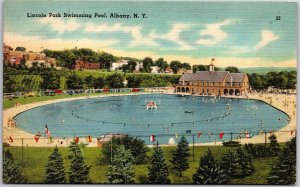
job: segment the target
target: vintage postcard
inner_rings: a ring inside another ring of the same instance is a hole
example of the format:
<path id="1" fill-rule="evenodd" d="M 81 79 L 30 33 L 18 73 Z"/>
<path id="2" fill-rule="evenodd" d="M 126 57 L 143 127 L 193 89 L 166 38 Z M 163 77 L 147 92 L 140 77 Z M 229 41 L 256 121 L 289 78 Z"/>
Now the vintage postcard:
<path id="1" fill-rule="evenodd" d="M 298 22 L 297 2 L 232 2 L 178 1 L 95 1 L 73 0 L 64 1 L 32 0 L 5 0 L 3 4 L 3 117 L 2 122 L 3 184 L 193 184 L 239 184 L 277 184 L 284 185 L 296 183 L 296 106 Z"/>

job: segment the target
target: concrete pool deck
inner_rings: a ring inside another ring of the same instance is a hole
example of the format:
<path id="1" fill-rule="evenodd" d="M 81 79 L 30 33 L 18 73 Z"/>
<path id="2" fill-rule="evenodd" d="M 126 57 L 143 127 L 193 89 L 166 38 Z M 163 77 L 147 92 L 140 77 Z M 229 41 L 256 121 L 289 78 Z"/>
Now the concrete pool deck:
<path id="1" fill-rule="evenodd" d="M 128 95 L 136 95 L 137 93 L 127 94 L 121 94 L 113 94 L 92 96 L 88 97 L 86 96 L 60 99 L 44 101 L 22 105 L 7 109 L 3 111 L 2 128 L 2 134 L 3 142 L 6 142 L 12 146 L 22 146 L 22 140 L 24 146 L 37 147 L 48 147 L 61 146 L 65 147 L 74 139 L 70 138 L 57 138 L 53 139 L 53 143 L 49 143 L 47 138 L 42 135 L 37 143 L 34 138 L 35 135 L 24 131 L 18 128 L 14 128 L 8 127 L 8 123 L 9 119 L 13 119 L 17 115 L 23 112 L 31 109 L 37 107 L 41 106 L 60 102 L 71 101 L 90 98 L 106 97 L 110 97 Z M 286 131 L 284 132 L 275 132 L 278 142 L 284 142 L 289 141 L 292 137 L 296 135 L 296 95 L 274 94 L 248 94 L 248 98 L 251 99 L 260 100 L 284 112 L 290 117 L 290 122 L 286 121 L 287 125 L 278 131 Z M 257 135 L 251 138 L 247 138 L 233 139 L 242 143 L 240 144 L 251 143 L 265 143 L 265 134 Z M 222 145 L 222 141 L 215 141 L 217 142 L 199 143 L 195 144 L 196 146 L 217 145 L 217 146 Z M 97 146 L 97 138 L 93 137 L 91 143 L 87 146 Z M 86 143 L 85 138 L 80 138 L 80 142 Z M 270 135 L 269 131 L 267 134 L 267 142 L 269 142 L 268 138 Z M 8 141 L 10 136 L 13 140 L 13 142 Z M 175 146 L 174 145 L 160 145 L 163 146 Z M 149 93 L 138 93 L 139 94 L 151 94 Z M 280 120 L 286 120 L 285 118 Z M 40 132 L 43 134 L 45 132 Z"/>

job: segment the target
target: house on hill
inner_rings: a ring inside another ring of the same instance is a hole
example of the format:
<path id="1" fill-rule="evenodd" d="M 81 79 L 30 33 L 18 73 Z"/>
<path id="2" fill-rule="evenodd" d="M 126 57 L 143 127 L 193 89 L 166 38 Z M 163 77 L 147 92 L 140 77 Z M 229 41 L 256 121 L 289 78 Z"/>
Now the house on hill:
<path id="1" fill-rule="evenodd" d="M 81 59 L 77 59 L 75 63 L 75 69 L 100 69 L 103 67 L 101 66 L 102 64 L 98 62 L 96 63 L 87 62 Z"/>
<path id="2" fill-rule="evenodd" d="M 176 93 L 188 93 L 200 95 L 218 95 L 222 96 L 231 95 L 242 96 L 249 92 L 249 82 L 247 74 L 243 73 L 230 73 L 227 71 L 214 71 L 214 66 L 212 62 L 210 65 L 209 71 L 197 71 L 196 73 L 186 72 L 180 77 L 178 86 L 176 84 Z"/>

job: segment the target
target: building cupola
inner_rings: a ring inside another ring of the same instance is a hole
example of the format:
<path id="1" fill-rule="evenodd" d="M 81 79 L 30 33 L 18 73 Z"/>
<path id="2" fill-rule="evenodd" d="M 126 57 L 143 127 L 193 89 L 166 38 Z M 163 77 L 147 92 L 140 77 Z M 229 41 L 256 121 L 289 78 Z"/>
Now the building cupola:
<path id="1" fill-rule="evenodd" d="M 215 67 L 213 63 L 215 60 L 215 58 L 213 58 L 212 57 L 211 62 L 209 66 L 209 70 L 210 72 L 214 71 L 214 67 Z"/>

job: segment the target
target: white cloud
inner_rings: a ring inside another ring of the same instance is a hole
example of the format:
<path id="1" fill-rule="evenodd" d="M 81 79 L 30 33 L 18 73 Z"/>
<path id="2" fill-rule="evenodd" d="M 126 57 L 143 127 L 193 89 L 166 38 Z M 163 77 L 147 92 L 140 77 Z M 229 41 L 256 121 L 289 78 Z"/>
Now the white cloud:
<path id="1" fill-rule="evenodd" d="M 39 23 L 46 25 L 52 26 L 51 27 L 52 29 L 59 32 L 60 34 L 66 31 L 73 31 L 81 27 L 81 24 L 79 23 L 74 19 L 69 19 L 66 21 L 62 20 L 64 19 L 54 18 L 50 18 L 49 17 L 45 18 L 39 19 Z"/>
<path id="2" fill-rule="evenodd" d="M 268 30 L 262 30 L 261 33 L 261 40 L 254 46 L 248 47 L 250 46 L 233 46 L 228 49 L 230 50 L 226 52 L 229 54 L 233 54 L 233 55 L 245 53 L 249 53 L 254 52 L 265 47 L 271 42 L 275 41 L 279 39 L 279 36 L 273 34 L 273 32 Z"/>
<path id="3" fill-rule="evenodd" d="M 210 24 L 205 24 L 206 28 L 207 29 L 202 30 L 199 32 L 200 36 L 209 36 L 213 38 L 209 39 L 200 39 L 194 43 L 197 43 L 195 44 L 210 46 L 215 45 L 221 42 L 226 39 L 228 34 L 220 28 L 223 26 L 229 25 L 229 24 L 233 23 L 233 21 L 228 19 L 221 22 Z"/>
<path id="4" fill-rule="evenodd" d="M 116 23 L 112 25 L 105 24 L 101 24 L 97 25 L 90 23 L 89 23 L 86 25 L 85 32 L 99 32 L 97 33 L 106 32 L 122 32 L 131 34 L 131 35 L 133 39 L 129 45 L 129 46 L 133 47 L 142 45 L 151 46 L 158 46 L 159 44 L 157 43 L 152 39 L 148 37 L 144 37 L 141 32 L 142 27 L 138 26 L 126 26 L 121 23 Z"/>
<path id="5" fill-rule="evenodd" d="M 107 49 L 108 46 L 114 45 L 119 43 L 120 41 L 116 40 L 112 40 L 108 39 L 99 41 L 98 40 L 86 39 L 45 39 L 38 36 L 25 36 L 17 34 L 8 33 L 4 33 L 3 40 L 6 43 L 14 48 L 21 45 L 25 47 L 29 50 L 36 51 L 40 51 L 46 48 L 49 49 L 55 50 L 70 49 L 75 47 L 75 46 L 79 48 L 91 48 L 95 50 L 99 50 L 99 49 L 103 50 Z"/>
<path id="6" fill-rule="evenodd" d="M 175 43 L 179 45 L 180 46 L 179 50 L 190 50 L 195 48 L 193 47 L 183 40 L 181 39 L 180 34 L 185 31 L 192 26 L 190 25 L 192 24 L 188 24 L 176 23 L 178 24 L 174 24 L 172 28 L 170 29 L 168 33 L 164 34 L 157 34 L 153 31 L 150 35 L 150 38 L 157 39 L 164 39 Z"/>
<path id="7" fill-rule="evenodd" d="M 141 33 L 142 27 L 140 26 L 126 26 L 121 23 L 116 23 L 112 25 L 104 24 L 96 25 L 92 23 L 88 23 L 86 26 L 85 31 L 88 32 L 99 32 L 97 33 L 106 32 L 122 32 L 131 34 L 132 38 L 132 40 L 129 45 L 130 47 L 143 46 L 143 45 L 148 46 L 160 46 L 159 42 L 157 42 L 157 39 L 161 39 L 170 41 L 175 43 L 179 45 L 180 46 L 179 50 L 189 50 L 194 49 L 193 47 L 186 42 L 181 39 L 180 34 L 189 28 L 190 28 L 191 24 L 184 24 L 178 23 L 173 25 L 172 27 L 167 33 L 163 34 L 157 34 L 155 30 L 152 30 L 147 36 L 143 36 L 142 31 Z"/>
<path id="8" fill-rule="evenodd" d="M 265 47 L 266 46 L 271 42 L 278 40 L 279 38 L 278 36 L 273 34 L 273 32 L 268 30 L 262 30 L 261 33 L 261 41 L 253 48 L 256 50 L 258 50 Z"/>

